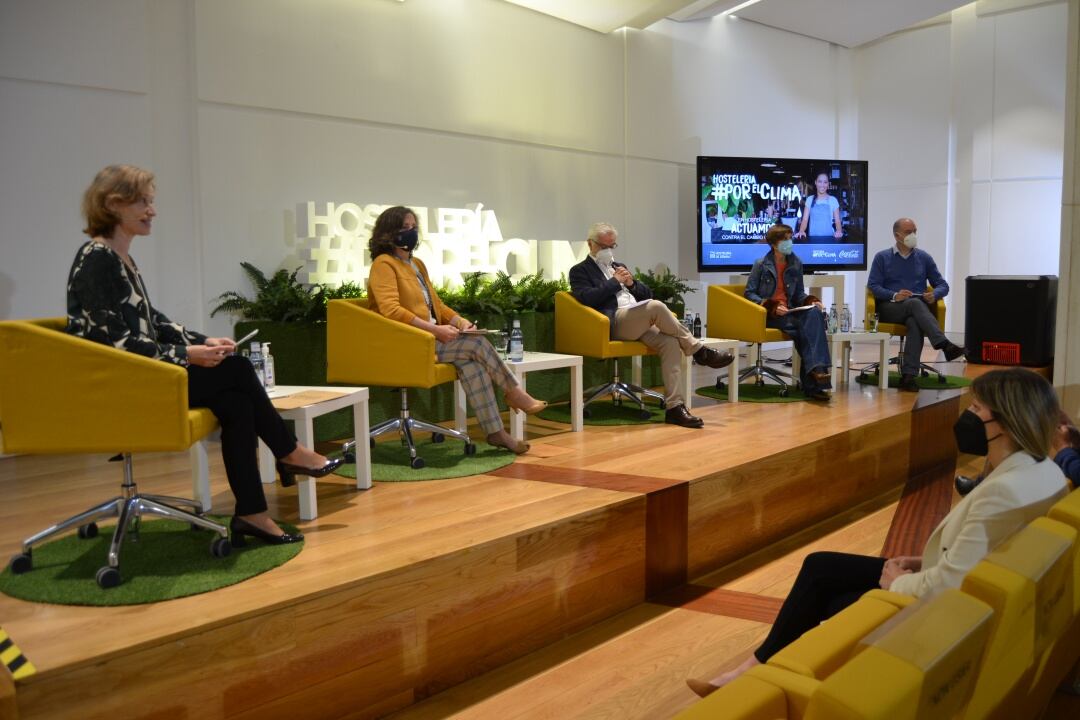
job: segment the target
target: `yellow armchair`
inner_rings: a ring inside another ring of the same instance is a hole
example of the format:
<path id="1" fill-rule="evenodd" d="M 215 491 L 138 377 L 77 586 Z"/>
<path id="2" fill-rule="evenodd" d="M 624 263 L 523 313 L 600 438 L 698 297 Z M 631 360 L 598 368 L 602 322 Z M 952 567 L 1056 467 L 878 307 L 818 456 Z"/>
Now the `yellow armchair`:
<path id="1" fill-rule="evenodd" d="M 889 360 L 889 365 L 895 365 L 899 369 L 904 350 L 904 344 L 906 337 L 906 325 L 902 323 L 895 323 L 883 322 L 879 321 L 877 327 L 878 332 L 886 332 L 891 335 L 900 337 L 900 348 L 897 355 Z M 877 313 L 877 301 L 870 289 L 866 287 L 865 319 Z M 936 302 L 934 308 L 939 327 L 944 328 L 946 316 L 946 304 L 943 297 Z M 920 363 L 920 369 L 923 377 L 928 377 L 930 373 L 936 374 L 939 382 L 946 383 L 946 376 L 936 368 L 925 363 Z M 862 369 L 859 376 L 863 376 L 878 371 L 880 363 L 873 363 Z M 929 284 L 926 289 L 933 289 Z"/>
<path id="2" fill-rule="evenodd" d="M 436 443 L 448 436 L 465 442 L 465 455 L 473 455 L 477 450 L 465 430 L 465 413 L 460 391 L 456 390 L 456 429 L 451 429 L 412 417 L 409 412 L 407 388 L 430 388 L 440 384 L 457 380 L 456 368 L 451 364 L 437 361 L 435 353 L 435 337 L 428 332 L 385 317 L 369 309 L 366 299 L 332 300 L 327 307 L 327 377 L 330 382 L 393 387 L 401 390 L 401 409 L 399 417 L 387 420 L 372 427 L 369 433 L 370 442 L 380 435 L 395 431 L 400 432 L 409 449 L 411 466 L 415 469 L 424 468 L 424 459 L 418 456 L 413 431 L 429 432 Z M 351 450 L 352 443 L 347 443 L 344 450 Z"/>
<path id="3" fill-rule="evenodd" d="M 798 385 L 799 359 L 797 352 L 792 351 L 792 373 L 778 371 L 765 365 L 762 345 L 766 343 L 787 341 L 792 339 L 780 330 L 766 326 L 767 312 L 764 307 L 744 297 L 745 286 L 737 284 L 725 285 L 709 285 L 707 292 L 707 327 L 710 336 L 734 339 L 754 344 L 756 360 L 740 373 L 739 382 L 752 376 L 758 385 L 762 385 L 766 376 L 782 386 L 780 394 L 786 396 L 789 384 Z"/>
<path id="4" fill-rule="evenodd" d="M 197 500 L 138 494 L 130 464 L 132 452 L 186 451 L 218 427 L 210 410 L 188 408 L 186 369 L 65 334 L 63 318 L 40 320 L 0 322 L 0 417 L 5 452 L 42 454 L 121 453 L 124 460 L 124 480 L 121 495 L 27 539 L 23 544 L 23 553 L 12 560 L 12 572 L 26 572 L 32 568 L 32 546 L 56 534 L 77 526 L 84 537 L 96 534 L 96 520 L 114 515 L 119 517 L 107 565 L 98 572 L 98 583 L 106 588 L 120 583 L 120 548 L 131 519 L 145 513 L 180 519 L 217 532 L 211 550 L 217 557 L 229 553 L 228 531 L 224 526 L 207 520 L 200 513 L 209 507 L 209 488 L 196 486 L 201 497 Z M 181 505 L 191 509 L 185 511 L 172 505 Z"/>
<path id="5" fill-rule="evenodd" d="M 561 291 L 555 295 L 555 351 L 559 353 L 612 361 L 613 377 L 611 381 L 585 390 L 584 413 L 589 416 L 588 404 L 609 394 L 617 405 L 625 398 L 637 404 L 644 417 L 649 417 L 642 396 L 656 398 L 664 408 L 664 398 L 663 394 L 620 379 L 617 359 L 623 357 L 638 357 L 655 353 L 642 342 L 610 340 L 610 321 L 604 314 L 577 301 L 570 292 Z"/>

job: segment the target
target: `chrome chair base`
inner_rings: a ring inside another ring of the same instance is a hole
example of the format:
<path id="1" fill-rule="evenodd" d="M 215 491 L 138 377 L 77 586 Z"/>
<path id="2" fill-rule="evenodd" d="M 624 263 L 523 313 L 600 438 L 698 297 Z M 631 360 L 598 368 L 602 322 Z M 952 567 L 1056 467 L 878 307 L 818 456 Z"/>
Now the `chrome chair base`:
<path id="1" fill-rule="evenodd" d="M 406 388 L 401 388 L 402 400 L 399 417 L 386 420 L 377 424 L 368 431 L 369 442 L 373 444 L 376 438 L 387 433 L 400 432 L 402 444 L 408 446 L 411 467 L 418 469 L 424 467 L 424 460 L 418 456 L 413 433 L 417 431 L 431 433 L 433 442 L 442 443 L 447 436 L 465 443 L 465 455 L 472 455 L 476 454 L 476 446 L 466 432 L 431 423 L 411 416 L 408 405 Z M 354 452 L 357 440 L 353 439 L 342 445 L 342 452 L 348 454 Z"/>
<path id="2" fill-rule="evenodd" d="M 919 369 L 919 373 L 924 377 L 928 377 L 932 374 L 936 375 L 939 382 L 945 383 L 945 375 L 938 369 L 924 362 L 920 362 Z M 903 356 L 906 336 L 900 336 L 900 347 L 897 355 L 889 359 L 888 366 L 896 366 L 899 373 L 901 366 L 901 360 Z M 862 368 L 859 372 L 860 376 L 865 376 L 879 372 L 880 368 L 880 362 L 874 362 Z"/>
<path id="3" fill-rule="evenodd" d="M 583 405 L 586 415 L 590 404 L 603 397 L 610 395 L 614 404 L 619 405 L 624 398 L 636 404 L 642 413 L 649 413 L 642 398 L 652 398 L 658 401 L 661 409 L 666 408 L 665 396 L 661 393 L 631 383 L 623 382 L 620 377 L 617 360 L 613 360 L 614 364 L 613 378 L 610 382 L 595 386 L 585 391 L 585 399 Z"/>
<path id="4" fill-rule="evenodd" d="M 98 583 L 104 588 L 112 587 L 120 583 L 120 562 L 123 543 L 126 538 L 137 540 L 142 515 L 150 515 L 187 522 L 193 527 L 214 531 L 217 536 L 211 544 L 211 553 L 216 557 L 224 557 L 230 553 L 229 532 L 225 525 L 212 521 L 201 514 L 201 505 L 197 500 L 153 494 L 140 494 L 134 481 L 131 454 L 127 453 L 122 456 L 124 464 L 124 481 L 121 487 L 122 494 L 41 531 L 24 540 L 22 546 L 22 554 L 12 558 L 10 567 L 14 573 L 18 574 L 32 569 L 32 551 L 34 546 L 73 528 L 78 528 L 79 536 L 88 539 L 97 536 L 97 520 L 114 517 L 118 518 L 108 553 L 108 564 L 98 571 Z M 191 511 L 182 509 L 176 505 L 190 507 Z"/>
<path id="5" fill-rule="evenodd" d="M 762 346 L 759 342 L 756 346 L 756 363 L 741 371 L 739 378 L 739 383 L 748 378 L 754 378 L 757 385 L 763 385 L 766 378 L 770 379 L 782 386 L 782 396 L 791 388 L 797 388 L 800 384 L 798 379 L 790 373 L 774 369 L 766 365 Z"/>

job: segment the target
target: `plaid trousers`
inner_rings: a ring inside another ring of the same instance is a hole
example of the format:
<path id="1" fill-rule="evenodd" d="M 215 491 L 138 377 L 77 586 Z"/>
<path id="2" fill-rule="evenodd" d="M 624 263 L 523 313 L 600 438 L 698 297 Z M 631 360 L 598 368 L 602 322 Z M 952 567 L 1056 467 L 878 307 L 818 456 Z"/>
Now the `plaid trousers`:
<path id="1" fill-rule="evenodd" d="M 468 401 L 473 407 L 480 426 L 488 435 L 504 429 L 493 388 L 493 383 L 505 390 L 518 386 L 516 378 L 505 365 L 492 345 L 485 337 L 473 335 L 460 335 L 457 339 L 449 343 L 436 342 L 436 356 L 439 361 L 453 364 L 456 368 Z"/>

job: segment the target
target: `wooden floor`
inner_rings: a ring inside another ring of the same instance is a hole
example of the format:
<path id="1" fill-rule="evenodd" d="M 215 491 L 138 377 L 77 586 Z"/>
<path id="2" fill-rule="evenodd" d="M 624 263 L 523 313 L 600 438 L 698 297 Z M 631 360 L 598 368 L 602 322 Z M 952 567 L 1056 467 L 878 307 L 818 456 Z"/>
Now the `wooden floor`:
<path id="1" fill-rule="evenodd" d="M 666 717 L 692 700 L 682 684 L 686 676 L 710 674 L 729 666 L 760 640 L 805 553 L 816 547 L 878 553 L 889 541 L 901 548 L 927 529 L 906 522 L 907 534 L 889 531 L 905 479 L 940 474 L 943 424 L 951 425 L 961 402 L 958 392 L 907 394 L 854 385 L 839 390 L 830 406 L 807 403 L 770 405 L 709 403 L 694 407 L 707 424 L 703 431 L 661 426 L 587 427 L 583 434 L 531 419 L 532 452 L 492 475 L 422 483 L 376 483 L 374 490 L 357 493 L 343 477 L 318 482 L 320 518 L 300 525 L 308 539 L 304 551 L 288 564 L 240 585 L 165 603 L 124 608 L 84 608 L 31 604 L 0 595 L 0 623 L 40 671 L 16 689 L 20 717 L 285 717 L 296 718 L 377 717 L 400 709 L 403 717 Z M 99 456 L 0 458 L 0 545 L 16 552 L 21 538 L 116 492 L 121 468 Z M 187 456 L 138 456 L 135 475 L 147 491 L 189 494 Z M 296 491 L 268 486 L 273 514 L 297 522 Z M 215 512 L 231 512 L 231 499 L 216 452 L 211 470 Z M 918 500 L 947 508 L 929 480 Z M 915 437 L 926 452 L 909 452 Z"/>

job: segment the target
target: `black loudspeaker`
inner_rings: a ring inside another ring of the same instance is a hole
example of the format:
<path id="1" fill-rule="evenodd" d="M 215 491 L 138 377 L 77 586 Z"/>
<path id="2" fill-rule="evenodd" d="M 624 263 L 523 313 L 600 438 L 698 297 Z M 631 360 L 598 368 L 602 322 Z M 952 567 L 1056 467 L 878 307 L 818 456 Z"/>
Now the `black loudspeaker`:
<path id="1" fill-rule="evenodd" d="M 1046 366 L 1051 364 L 1054 356 L 1057 280 L 1056 276 L 968 276 L 966 282 L 965 343 L 970 362 L 1010 365 Z"/>

